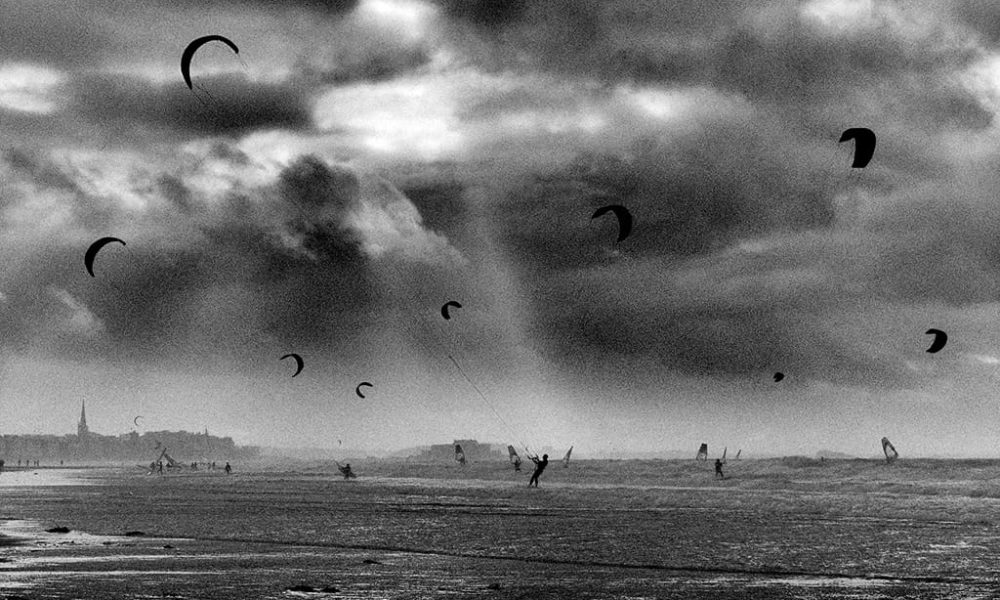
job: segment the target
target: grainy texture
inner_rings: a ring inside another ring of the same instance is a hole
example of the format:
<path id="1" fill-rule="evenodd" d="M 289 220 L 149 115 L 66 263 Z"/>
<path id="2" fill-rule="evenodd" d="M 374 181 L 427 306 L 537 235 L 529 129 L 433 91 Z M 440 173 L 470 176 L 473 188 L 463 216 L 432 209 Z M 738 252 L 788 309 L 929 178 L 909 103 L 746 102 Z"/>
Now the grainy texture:
<path id="1" fill-rule="evenodd" d="M 987 597 L 999 582 L 1000 546 L 993 521 L 1000 489 L 989 477 L 999 464 L 988 461 L 901 461 L 891 466 L 872 461 L 816 461 L 797 459 L 729 463 L 730 480 L 713 481 L 711 467 L 688 461 L 578 462 L 573 468 L 545 473 L 540 490 L 524 488 L 526 478 L 498 465 L 476 464 L 466 467 L 365 463 L 359 480 L 346 482 L 333 477 L 329 466 L 313 465 L 298 471 L 152 477 L 124 471 L 85 471 L 79 486 L 6 486 L 1 504 L 7 535 L 34 537 L 25 545 L 0 548 L 0 590 L 29 597 L 68 598 L 280 598 L 294 585 L 338 588 L 329 597 L 354 598 L 964 598 Z M 44 528 L 68 526 L 72 534 L 44 534 Z M 124 538 L 124 532 L 139 530 L 148 535 Z"/>

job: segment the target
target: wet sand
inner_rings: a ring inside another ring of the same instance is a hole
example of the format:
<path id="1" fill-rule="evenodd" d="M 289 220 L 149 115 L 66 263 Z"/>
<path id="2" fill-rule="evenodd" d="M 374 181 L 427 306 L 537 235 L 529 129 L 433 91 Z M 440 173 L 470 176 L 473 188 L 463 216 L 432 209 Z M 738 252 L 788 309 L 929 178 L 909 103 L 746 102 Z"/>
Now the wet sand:
<path id="1" fill-rule="evenodd" d="M 994 520 L 1000 506 L 1000 485 L 993 483 L 1000 461 L 901 461 L 890 467 L 875 461 L 731 461 L 726 481 L 713 480 L 711 466 L 692 461 L 576 462 L 568 469 L 551 465 L 538 489 L 525 488 L 529 473 L 515 473 L 505 464 L 439 465 L 356 463 L 359 480 L 342 481 L 332 465 L 315 464 L 284 472 L 188 473 L 149 477 L 140 468 L 1 474 L 0 484 L 0 595 L 29 598 L 454 598 L 989 598 L 1000 585 L 1000 538 Z M 293 586 L 332 587 L 338 592 L 316 593 L 287 591 Z M 46 533 L 55 526 L 69 527 L 71 533 Z"/>

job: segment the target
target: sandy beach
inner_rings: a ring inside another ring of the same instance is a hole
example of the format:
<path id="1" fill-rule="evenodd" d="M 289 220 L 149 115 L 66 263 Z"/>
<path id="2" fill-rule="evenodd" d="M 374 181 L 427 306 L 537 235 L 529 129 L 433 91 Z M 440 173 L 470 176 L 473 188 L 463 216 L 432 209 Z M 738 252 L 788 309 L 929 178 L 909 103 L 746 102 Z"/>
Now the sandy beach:
<path id="1" fill-rule="evenodd" d="M 990 461 L 901 461 L 889 467 L 878 461 L 818 461 L 794 459 L 730 462 L 728 480 L 712 480 L 711 467 L 691 461 L 579 461 L 569 469 L 553 468 L 543 476 L 541 489 L 526 488 L 527 475 L 496 463 L 453 466 L 369 462 L 358 465 L 359 479 L 348 482 L 332 475 L 330 465 L 308 463 L 295 470 L 149 475 L 140 469 L 43 470 L 0 475 L 3 487 L 0 557 L 0 591 L 12 598 L 434 598 L 986 598 L 996 586 L 1000 544 L 993 520 L 1000 492 L 990 475 L 1000 464 Z M 47 533 L 47 529 L 69 527 L 70 533 Z"/>

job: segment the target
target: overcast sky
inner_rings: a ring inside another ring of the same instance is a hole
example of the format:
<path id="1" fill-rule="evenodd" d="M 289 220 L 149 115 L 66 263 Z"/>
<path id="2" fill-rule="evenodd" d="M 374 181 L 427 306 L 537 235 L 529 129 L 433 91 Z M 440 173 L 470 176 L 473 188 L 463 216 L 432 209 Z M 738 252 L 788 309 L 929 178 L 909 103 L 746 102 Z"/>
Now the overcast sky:
<path id="1" fill-rule="evenodd" d="M 90 429 L 107 434 L 150 429 L 204 430 L 261 445 L 392 448 L 464 438 L 579 451 L 722 448 L 754 453 L 812 453 L 821 447 L 872 456 L 887 435 L 902 455 L 957 454 L 996 457 L 1000 452 L 1000 130 L 1000 3 L 915 1 L 385 0 L 279 2 L 31 0 L 0 3 L 0 421 L 3 433 L 70 433 L 86 399 Z M 852 170 L 853 142 L 837 143 L 848 127 L 872 128 L 879 141 L 868 167 Z M 240 48 L 210 41 L 193 56 L 190 90 L 180 74 L 180 55 L 192 39 L 223 34 Z M 623 204 L 635 218 L 632 234 L 620 243 L 614 215 L 590 219 L 596 207 Z M 92 278 L 82 264 L 87 246 L 104 235 L 124 239 L 99 253 Z M 945 349 L 929 354 L 932 326 L 948 333 Z M 282 356 L 293 351 L 306 363 L 300 375 Z M 439 310 L 450 299 L 462 304 L 446 322 Z M 362 380 L 373 384 L 362 400 L 353 391 Z"/>

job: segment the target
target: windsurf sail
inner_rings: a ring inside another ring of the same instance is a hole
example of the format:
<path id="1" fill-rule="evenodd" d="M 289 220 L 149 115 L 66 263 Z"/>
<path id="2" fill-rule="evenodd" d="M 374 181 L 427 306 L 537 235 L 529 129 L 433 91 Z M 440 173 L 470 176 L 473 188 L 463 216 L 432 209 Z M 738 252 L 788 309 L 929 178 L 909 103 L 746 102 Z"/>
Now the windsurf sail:
<path id="1" fill-rule="evenodd" d="M 157 460 L 157 462 L 164 460 L 166 460 L 166 466 L 169 468 L 182 468 L 183 466 L 171 457 L 167 452 L 167 448 L 163 447 L 161 454 Z"/>
<path id="2" fill-rule="evenodd" d="M 466 460 L 465 455 L 460 444 L 455 444 L 455 460 L 464 466 L 466 464 Z"/>
<path id="3" fill-rule="evenodd" d="M 891 463 L 898 458 L 898 453 L 887 437 L 883 437 L 881 441 L 883 449 L 887 462 Z"/>
<path id="4" fill-rule="evenodd" d="M 721 462 L 724 464 L 726 463 L 726 459 L 727 447 L 724 447 L 724 450 L 721 458 Z"/>
<path id="5" fill-rule="evenodd" d="M 568 468 L 569 463 L 571 454 L 573 449 L 572 445 L 569 450 L 567 452 L 563 460 L 564 460 L 564 468 Z"/>
<path id="6" fill-rule="evenodd" d="M 508 445 L 509 459 L 510 463 L 514 465 L 515 471 L 520 471 L 521 459 L 512 445 Z"/>
<path id="7" fill-rule="evenodd" d="M 696 456 L 696 460 L 700 460 L 707 461 L 708 459 L 708 443 L 701 443 L 700 447 Z"/>
<path id="8" fill-rule="evenodd" d="M 735 455 L 735 460 L 740 460 L 741 449 L 739 449 L 736 456 Z"/>

